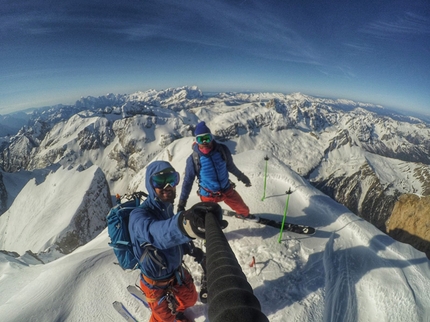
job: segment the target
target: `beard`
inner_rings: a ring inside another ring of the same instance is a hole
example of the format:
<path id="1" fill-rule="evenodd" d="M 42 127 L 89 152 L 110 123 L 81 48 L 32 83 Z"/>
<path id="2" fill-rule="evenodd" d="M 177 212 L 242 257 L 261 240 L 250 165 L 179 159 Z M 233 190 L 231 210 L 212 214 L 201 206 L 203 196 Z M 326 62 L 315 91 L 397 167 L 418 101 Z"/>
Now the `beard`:
<path id="1" fill-rule="evenodd" d="M 157 195 L 160 200 L 164 202 L 168 202 L 173 204 L 176 197 L 176 189 L 174 188 L 170 188 L 172 189 L 164 189 L 160 191 Z"/>

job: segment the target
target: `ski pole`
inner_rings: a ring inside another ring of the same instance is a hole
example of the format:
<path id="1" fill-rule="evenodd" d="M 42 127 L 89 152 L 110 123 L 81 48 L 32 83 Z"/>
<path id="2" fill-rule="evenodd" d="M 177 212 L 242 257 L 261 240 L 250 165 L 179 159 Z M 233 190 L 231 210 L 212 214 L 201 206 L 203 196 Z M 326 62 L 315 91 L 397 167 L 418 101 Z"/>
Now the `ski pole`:
<path id="1" fill-rule="evenodd" d="M 267 163 L 269 159 L 267 155 L 266 156 L 264 159 L 266 162 L 265 161 L 265 166 L 264 183 L 264 187 L 263 196 L 261 200 L 262 201 L 264 201 L 265 197 L 266 190 L 266 186 L 267 170 Z"/>
<path id="2" fill-rule="evenodd" d="M 288 191 L 286 191 L 287 196 L 285 210 L 284 209 L 284 214 L 280 230 L 280 235 L 278 239 L 278 243 L 281 243 L 283 230 L 285 223 L 288 209 L 289 199 L 292 192 L 290 187 Z"/>

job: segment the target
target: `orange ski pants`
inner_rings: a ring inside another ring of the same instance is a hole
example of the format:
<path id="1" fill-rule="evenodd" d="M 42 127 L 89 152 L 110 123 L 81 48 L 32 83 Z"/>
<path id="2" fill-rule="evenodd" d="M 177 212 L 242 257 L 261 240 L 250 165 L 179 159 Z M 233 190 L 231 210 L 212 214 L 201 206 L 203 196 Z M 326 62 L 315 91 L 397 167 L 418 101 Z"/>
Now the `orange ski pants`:
<path id="1" fill-rule="evenodd" d="M 171 322 L 175 321 L 175 317 L 168 306 L 168 302 L 165 298 L 161 299 L 166 295 L 167 288 L 172 292 L 177 302 L 176 311 L 178 312 L 182 312 L 186 309 L 193 306 L 196 303 L 198 296 L 193 280 L 189 272 L 184 269 L 184 275 L 181 280 L 183 280 L 181 285 L 175 280 L 171 284 L 159 287 L 155 285 L 150 287 L 140 279 L 140 286 L 146 296 L 150 308 L 152 312 L 149 322 Z"/>
<path id="2" fill-rule="evenodd" d="M 218 203 L 222 201 L 227 204 L 230 208 L 238 214 L 244 215 L 245 217 L 249 215 L 250 211 L 248 206 L 244 202 L 242 198 L 238 192 L 232 188 L 219 195 L 207 196 L 200 196 L 201 202 L 214 202 Z"/>

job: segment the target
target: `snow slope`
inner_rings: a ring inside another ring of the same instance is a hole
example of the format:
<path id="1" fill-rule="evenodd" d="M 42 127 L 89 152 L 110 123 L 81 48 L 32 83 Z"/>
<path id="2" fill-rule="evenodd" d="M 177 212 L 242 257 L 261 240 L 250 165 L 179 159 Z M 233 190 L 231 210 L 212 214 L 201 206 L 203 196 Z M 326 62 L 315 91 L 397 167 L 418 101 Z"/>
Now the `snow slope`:
<path id="1" fill-rule="evenodd" d="M 92 166 L 84 171 L 80 168 L 70 169 L 58 168 L 30 180 L 24 186 L 11 206 L 0 218 L 0 249 L 17 252 L 21 254 L 28 250 L 35 253 L 44 252 L 51 252 L 57 246 L 61 248 L 63 254 L 67 253 L 76 248 L 66 249 L 72 245 L 82 245 L 79 240 L 85 243 L 97 236 L 103 229 L 105 225 L 105 214 L 109 209 L 110 193 L 103 172 L 96 166 Z"/>
<path id="2" fill-rule="evenodd" d="M 290 188 L 294 191 L 290 198 L 287 216 L 290 222 L 312 225 L 318 229 L 313 237 L 284 232 L 281 243 L 278 242 L 279 233 L 276 229 L 227 217 L 229 225 L 224 232 L 248 280 L 261 304 L 262 310 L 271 322 L 290 321 L 385 321 L 389 322 L 418 321 L 430 321 L 430 278 L 429 261 L 424 254 L 407 245 L 395 241 L 314 188 L 282 162 L 269 155 L 266 199 L 262 201 L 266 151 L 251 150 L 234 155 L 236 165 L 249 176 L 253 185 L 248 188 L 238 182 L 237 188 L 251 209 L 252 213 L 281 220 L 286 204 L 286 191 Z M 122 301 L 140 321 L 148 321 L 150 312 L 127 293 L 126 286 L 137 281 L 138 271 L 121 271 L 118 265 L 114 265 L 115 257 L 108 245 L 109 240 L 106 229 L 93 240 L 69 254 L 45 264 L 26 253 L 17 258 L 0 252 L 0 316 L 2 321 L 121 321 L 122 319 L 112 306 L 114 300 Z M 173 141 L 156 159 L 169 160 L 179 172 L 183 173 L 192 138 Z M 186 313 L 198 322 L 207 321 L 207 306 L 199 302 Z M 145 168 L 130 181 L 130 189 L 142 190 Z M 66 195 L 78 187 L 60 179 L 55 187 Z M 200 268 L 187 257 L 187 262 L 199 286 Z M 32 185 L 26 187 L 26 196 L 31 196 L 40 186 Z M 45 220 L 54 223 L 55 211 L 47 211 Z M 197 195 L 192 192 L 188 205 L 198 201 Z M 32 239 L 44 238 L 35 229 Z M 253 267 L 248 266 L 254 256 L 257 264 Z M 46 184 L 44 194 L 52 193 Z M 58 224 L 58 232 L 63 228 Z M 15 202 L 20 200 L 19 194 Z"/>

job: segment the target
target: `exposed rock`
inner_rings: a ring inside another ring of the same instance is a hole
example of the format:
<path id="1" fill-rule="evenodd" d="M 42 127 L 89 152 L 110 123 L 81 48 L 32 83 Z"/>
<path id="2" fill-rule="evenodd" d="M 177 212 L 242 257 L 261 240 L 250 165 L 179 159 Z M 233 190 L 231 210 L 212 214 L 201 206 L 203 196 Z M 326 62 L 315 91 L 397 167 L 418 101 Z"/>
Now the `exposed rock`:
<path id="1" fill-rule="evenodd" d="M 77 136 L 79 141 L 79 145 L 82 150 L 94 150 L 107 147 L 110 144 L 114 137 L 114 134 L 112 130 L 110 122 L 106 121 L 102 126 L 98 126 L 98 124 L 91 124 L 85 128 L 80 132 L 79 132 Z"/>
<path id="2" fill-rule="evenodd" d="M 2 250 L 0 250 L 0 253 L 2 253 L 9 256 L 16 258 L 18 258 L 20 256 L 17 252 Z"/>
<path id="3" fill-rule="evenodd" d="M 390 218 L 387 222 L 387 233 L 395 239 L 413 246 L 420 251 L 425 252 L 428 258 L 430 258 L 430 196 L 422 197 L 412 194 L 405 194 L 400 196 L 394 207 L 393 211 Z"/>
<path id="4" fill-rule="evenodd" d="M 338 176 L 332 175 L 328 178 L 320 182 L 311 182 L 314 186 L 348 208 L 352 212 L 368 221 L 382 231 L 385 231 L 385 223 L 389 217 L 399 192 L 387 193 L 387 189 L 383 186 L 378 178 L 373 172 L 369 164 L 365 163 L 354 173 L 349 176 L 342 175 Z"/>
<path id="5" fill-rule="evenodd" d="M 3 181 L 3 175 L 1 171 L 0 172 L 0 215 L 4 213 L 7 209 L 7 191 Z"/>
<path id="6" fill-rule="evenodd" d="M 1 152 L 1 159 L 2 167 L 8 172 L 15 172 L 21 170 L 26 169 L 30 161 L 30 154 L 33 148 L 38 146 L 38 144 L 29 133 L 22 133 L 17 135 L 12 139 L 10 144 Z"/>
<path id="7" fill-rule="evenodd" d="M 66 254 L 70 253 L 80 246 L 84 245 L 98 235 L 106 226 L 105 217 L 112 205 L 109 187 L 104 174 L 100 168 L 96 169 L 91 185 L 84 195 L 81 205 L 77 210 L 70 223 L 69 231 L 64 236 L 60 236 L 56 242 L 57 248 L 61 253 Z"/>

